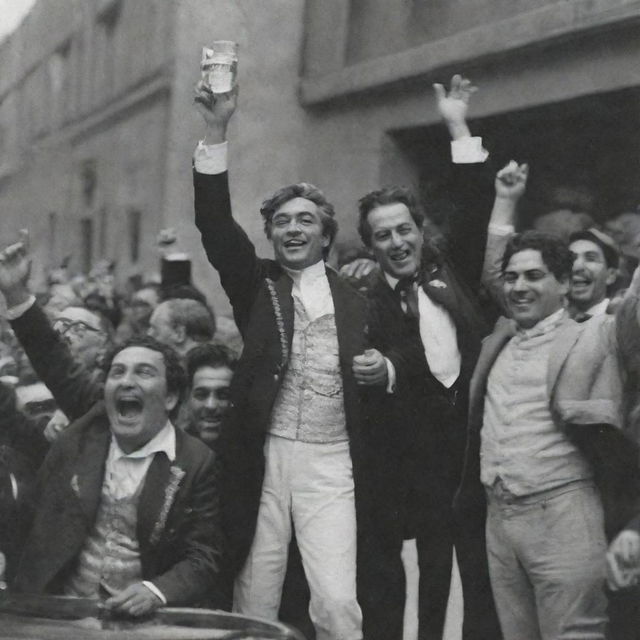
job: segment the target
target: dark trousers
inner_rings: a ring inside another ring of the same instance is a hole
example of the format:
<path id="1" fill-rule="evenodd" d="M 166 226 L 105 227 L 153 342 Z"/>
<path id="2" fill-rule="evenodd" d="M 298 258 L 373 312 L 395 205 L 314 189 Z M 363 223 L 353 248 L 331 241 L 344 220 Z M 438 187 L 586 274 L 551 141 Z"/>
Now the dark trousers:
<path id="1" fill-rule="evenodd" d="M 418 634 L 419 640 L 442 640 L 451 579 L 452 556 L 454 541 L 463 590 L 464 605 L 463 640 L 500 640 L 501 635 L 488 575 L 484 534 L 482 530 L 474 532 L 463 530 L 454 523 L 452 518 L 442 517 L 442 512 L 433 521 L 433 526 L 423 531 L 416 539 L 420 575 L 418 607 L 419 629 Z M 363 614 L 364 640 L 393 640 L 402 638 L 405 597 L 405 576 L 401 556 L 403 540 L 400 535 L 396 540 L 382 544 L 378 541 L 362 543 L 358 571 L 359 590 L 358 595 Z"/>
<path id="2" fill-rule="evenodd" d="M 459 482 L 464 454 L 466 405 L 451 402 L 451 390 L 440 397 L 431 397 L 423 412 L 429 421 L 425 423 L 416 422 L 416 431 L 410 439 L 411 444 L 395 459 L 390 459 L 388 451 L 378 446 L 386 455 L 375 462 L 377 472 L 371 535 L 359 540 L 359 600 L 362 608 L 365 640 L 390 640 L 401 639 L 405 598 L 405 579 L 401 556 L 403 540 L 415 538 L 420 572 L 418 606 L 419 640 L 442 640 L 451 580 L 453 546 L 455 546 L 462 585 L 464 602 L 463 640 L 499 640 L 501 635 L 489 579 L 485 540 L 485 519 L 456 521 L 451 504 Z"/>
<path id="3" fill-rule="evenodd" d="M 635 587 L 622 591 L 608 592 L 608 604 L 609 626 L 607 634 L 607 640 L 640 640 L 640 587 Z"/>
<path id="4" fill-rule="evenodd" d="M 416 543 L 420 575 L 419 582 L 418 613 L 419 624 L 418 633 L 419 640 L 441 640 L 443 632 L 450 589 L 453 551 L 454 545 L 461 579 L 464 603 L 463 640 L 498 640 L 501 635 L 490 584 L 486 554 L 484 527 L 482 523 L 473 528 L 467 523 L 456 523 L 451 508 L 445 507 L 433 511 L 432 516 L 416 534 Z"/>

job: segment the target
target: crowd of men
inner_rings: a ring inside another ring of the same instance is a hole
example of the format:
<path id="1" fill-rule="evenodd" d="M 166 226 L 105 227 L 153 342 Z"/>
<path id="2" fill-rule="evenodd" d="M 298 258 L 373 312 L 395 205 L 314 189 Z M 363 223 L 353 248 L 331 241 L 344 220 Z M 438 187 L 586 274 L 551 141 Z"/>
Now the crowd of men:
<path id="1" fill-rule="evenodd" d="M 46 295 L 31 293 L 28 236 L 6 243 L 0 254 L 0 289 L 6 309 L 0 357 L 0 547 L 3 582 L 11 591 L 95 598 L 120 615 L 141 617 L 164 605 L 231 609 L 243 615 L 304 623 L 307 606 L 310 631 L 319 640 L 402 639 L 406 588 L 403 543 L 415 539 L 419 569 L 419 640 L 442 639 L 454 558 L 462 582 L 464 640 L 556 640 L 640 637 L 640 274 L 632 275 L 638 260 L 585 215 L 543 217 L 545 228 L 516 233 L 518 205 L 526 190 L 530 167 L 512 161 L 497 172 L 480 138 L 471 135 L 466 118 L 474 86 L 455 75 L 449 89 L 434 84 L 437 107 L 451 136 L 449 219 L 437 238 L 413 192 L 392 185 L 367 193 L 358 202 L 358 231 L 367 254 L 336 271 L 328 262 L 338 229 L 334 207 L 320 189 L 307 182 L 284 186 L 259 208 L 275 259 L 262 259 L 232 214 L 227 157 L 227 127 L 237 105 L 237 90 L 216 95 L 200 82 L 194 100 L 207 128 L 194 153 L 195 220 L 207 256 L 229 298 L 241 342 L 216 328 L 216 318 L 180 261 L 177 269 L 165 255 L 162 283 L 142 283 L 127 295 L 116 295 L 108 268 L 79 282 L 57 272 Z M 609 231 L 623 235 L 622 219 L 610 221 Z"/>

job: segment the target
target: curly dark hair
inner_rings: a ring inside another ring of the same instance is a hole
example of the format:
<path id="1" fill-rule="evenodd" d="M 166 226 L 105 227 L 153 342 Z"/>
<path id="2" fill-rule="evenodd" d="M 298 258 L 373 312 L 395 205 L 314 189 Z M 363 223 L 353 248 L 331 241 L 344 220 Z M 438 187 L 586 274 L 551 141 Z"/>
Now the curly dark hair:
<path id="1" fill-rule="evenodd" d="M 573 255 L 565 241 L 558 236 L 534 230 L 512 235 L 508 241 L 502 258 L 501 271 L 504 273 L 513 255 L 522 251 L 530 249 L 539 251 L 544 263 L 558 281 L 564 281 L 570 276 L 574 259 Z"/>
<path id="2" fill-rule="evenodd" d="M 271 239 L 271 224 L 273 216 L 280 207 L 287 202 L 296 198 L 304 198 L 316 204 L 321 215 L 323 234 L 329 238 L 329 245 L 323 249 L 323 254 L 326 259 L 338 230 L 338 224 L 335 218 L 335 210 L 332 204 L 328 202 L 323 192 L 312 184 L 304 182 L 286 186 L 279 189 L 269 198 L 262 203 L 260 211 L 264 221 L 264 228 L 267 238 Z"/>
<path id="3" fill-rule="evenodd" d="M 211 344 L 209 343 L 196 346 L 187 352 L 186 357 L 187 379 L 190 386 L 193 382 L 193 378 L 197 370 L 203 367 L 219 368 L 226 367 L 233 371 L 237 363 L 237 358 L 233 352 L 226 346 L 219 344 Z"/>
<path id="4" fill-rule="evenodd" d="M 175 417 L 186 388 L 186 376 L 184 368 L 176 351 L 169 346 L 164 344 L 149 336 L 141 336 L 133 337 L 113 347 L 106 353 L 102 364 L 105 375 L 108 375 L 113 360 L 117 354 L 130 347 L 143 347 L 158 352 L 162 355 L 166 373 L 166 378 L 167 392 L 176 394 L 178 398 L 178 402 L 170 414 L 171 419 Z"/>
<path id="5" fill-rule="evenodd" d="M 424 227 L 425 216 L 423 211 L 417 200 L 413 194 L 407 187 L 401 186 L 391 186 L 370 192 L 361 198 L 358 203 L 359 213 L 358 231 L 363 242 L 367 247 L 371 247 L 371 240 L 372 230 L 368 220 L 369 213 L 374 209 L 380 206 L 399 203 L 403 204 L 407 207 L 414 222 L 420 228 Z"/>

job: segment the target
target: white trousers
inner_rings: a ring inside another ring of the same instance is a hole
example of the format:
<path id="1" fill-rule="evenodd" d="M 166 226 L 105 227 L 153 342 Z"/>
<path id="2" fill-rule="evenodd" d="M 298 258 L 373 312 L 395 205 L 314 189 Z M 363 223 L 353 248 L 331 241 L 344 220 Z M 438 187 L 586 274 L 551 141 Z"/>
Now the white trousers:
<path id="1" fill-rule="evenodd" d="M 265 446 L 265 473 L 255 535 L 247 561 L 236 579 L 234 590 L 234 612 L 273 620 L 277 619 L 287 562 L 288 547 L 293 525 L 311 595 L 309 612 L 316 631 L 316 640 L 360 640 L 362 636 L 362 614 L 356 598 L 356 525 L 353 474 L 348 442 L 329 444 L 313 444 L 267 435 Z"/>

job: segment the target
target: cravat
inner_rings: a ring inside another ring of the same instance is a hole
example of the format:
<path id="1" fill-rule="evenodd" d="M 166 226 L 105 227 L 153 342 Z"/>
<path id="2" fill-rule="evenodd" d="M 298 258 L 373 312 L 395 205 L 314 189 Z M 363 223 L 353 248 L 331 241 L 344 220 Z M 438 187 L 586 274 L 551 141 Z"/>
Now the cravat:
<path id="1" fill-rule="evenodd" d="M 414 283 L 415 282 L 414 278 L 405 278 L 398 281 L 396 285 L 395 289 L 399 296 L 402 308 L 406 316 L 413 319 L 419 319 L 418 295 Z"/>
<path id="2" fill-rule="evenodd" d="M 588 320 L 592 317 L 592 315 L 586 312 L 578 311 L 574 316 L 574 318 L 573 318 L 576 322 L 580 323 L 584 322 Z"/>

